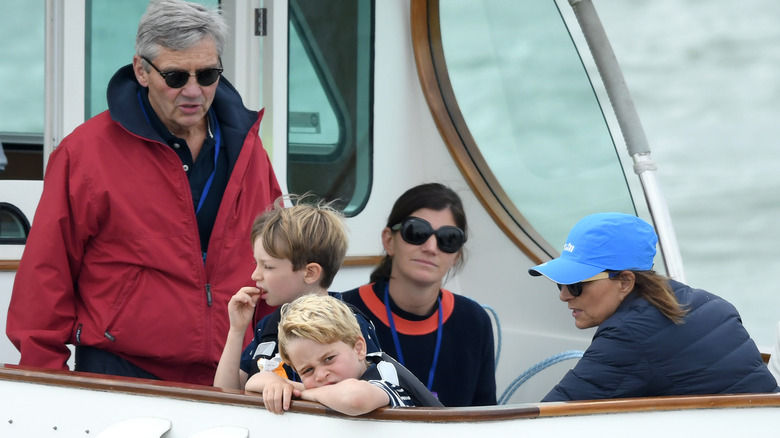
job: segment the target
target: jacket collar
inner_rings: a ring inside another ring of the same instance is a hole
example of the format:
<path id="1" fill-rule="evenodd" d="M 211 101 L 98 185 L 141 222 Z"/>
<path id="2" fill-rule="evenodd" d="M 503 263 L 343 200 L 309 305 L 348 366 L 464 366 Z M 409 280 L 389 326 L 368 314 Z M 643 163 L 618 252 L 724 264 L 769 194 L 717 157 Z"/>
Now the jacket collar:
<path id="1" fill-rule="evenodd" d="M 131 133 L 149 140 L 166 143 L 160 135 L 152 126 L 143 109 L 142 94 L 146 90 L 137 81 L 131 63 L 117 70 L 109 82 L 107 92 L 108 107 L 112 119 L 118 123 Z M 258 112 L 245 108 L 239 93 L 223 75 L 220 79 L 212 106 L 220 126 L 231 166 L 235 162 L 242 147 L 245 138 L 250 129 L 258 119 Z"/>

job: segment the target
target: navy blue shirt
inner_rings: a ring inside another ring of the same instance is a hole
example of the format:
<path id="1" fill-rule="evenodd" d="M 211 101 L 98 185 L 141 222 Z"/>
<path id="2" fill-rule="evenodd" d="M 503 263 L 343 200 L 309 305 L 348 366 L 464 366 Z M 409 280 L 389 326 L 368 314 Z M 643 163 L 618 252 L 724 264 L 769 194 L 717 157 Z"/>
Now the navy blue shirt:
<path id="1" fill-rule="evenodd" d="M 217 157 L 215 171 L 215 153 L 218 128 L 218 121 L 212 108 L 207 112 L 208 124 L 208 132 L 197 158 L 193 160 L 190 149 L 185 140 L 175 136 L 171 133 L 155 113 L 148 99 L 148 89 L 144 89 L 140 96 L 145 112 L 152 127 L 158 132 L 161 137 L 177 154 L 181 160 L 189 182 L 198 225 L 202 253 L 206 253 L 210 237 L 218 211 L 230 174 L 226 147 L 224 143 L 220 144 L 219 153 Z M 214 177 L 202 205 L 198 210 L 204 190 L 213 171 Z"/>
<path id="2" fill-rule="evenodd" d="M 492 321 L 486 311 L 476 302 L 463 296 L 440 290 L 441 304 L 444 311 L 440 352 L 433 374 L 433 381 L 429 382 L 438 332 L 436 324 L 431 331 L 429 322 L 436 320 L 438 306 L 429 315 L 421 316 L 406 312 L 389 299 L 390 308 L 398 329 L 397 335 L 404 359 L 402 365 L 410 371 L 426 386 L 430 384 L 431 390 L 445 406 L 483 406 L 496 404 L 495 358 Z M 385 353 L 397 360 L 399 357 L 391 329 L 387 323 L 387 310 L 383 303 L 384 292 L 387 279 L 343 293 L 343 301 L 353 305 L 373 321 L 379 341 Z"/>

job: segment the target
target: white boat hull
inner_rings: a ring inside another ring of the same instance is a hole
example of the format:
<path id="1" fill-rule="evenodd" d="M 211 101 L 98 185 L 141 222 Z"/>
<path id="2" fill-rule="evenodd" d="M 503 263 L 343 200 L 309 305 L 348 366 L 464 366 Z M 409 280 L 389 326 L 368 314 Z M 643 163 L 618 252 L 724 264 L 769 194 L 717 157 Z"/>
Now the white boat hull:
<path id="1" fill-rule="evenodd" d="M 780 394 L 758 394 L 711 396 L 664 397 L 584 402 L 522 404 L 504 407 L 383 409 L 359 418 L 344 416 L 312 402 L 294 401 L 290 412 L 276 416 L 263 409 L 262 396 L 193 385 L 160 384 L 144 380 L 93 376 L 81 373 L 28 370 L 17 367 L 0 368 L 0 411 L 4 415 L 0 424 L 0 437 L 105 437 L 124 436 L 131 431 L 133 437 L 160 436 L 171 438 L 218 436 L 278 437 L 323 436 L 388 438 L 445 436 L 449 438 L 484 436 L 498 437 L 505 436 L 566 436 L 576 431 L 578 437 L 673 437 L 705 436 L 709 438 L 742 436 L 774 430 L 780 412 Z"/>
<path id="2" fill-rule="evenodd" d="M 547 404 L 527 403 L 541 399 L 574 363 L 567 360 L 539 373 L 509 398 L 507 407 L 380 410 L 358 419 L 346 417 L 313 403 L 295 400 L 291 412 L 280 416 L 267 413 L 259 396 L 195 386 L 91 376 L 78 373 L 28 370 L 10 366 L 0 369 L 0 437 L 69 437 L 162 436 L 169 437 L 291 436 L 388 437 L 560 436 L 595 437 L 731 437 L 774 430 L 780 410 L 780 394 L 680 397 Z M 468 262 L 464 270 L 449 279 L 445 287 L 495 309 L 496 339 L 500 336 L 497 376 L 498 397 L 512 385 L 521 372 L 562 351 L 585 350 L 593 332 L 576 330 L 552 283 L 529 277 L 526 270 L 541 261 L 527 252 L 554 244 L 540 238 L 532 245 L 518 245 L 515 221 L 490 195 L 501 186 L 483 187 L 477 171 L 464 169 L 465 153 L 454 151 L 447 132 L 452 131 L 433 110 L 443 108 L 421 84 L 437 82 L 432 67 L 418 64 L 415 58 L 431 50 L 413 52 L 413 45 L 419 43 L 419 21 L 410 21 L 428 6 L 417 0 L 376 2 L 373 150 L 371 197 L 358 215 L 346 219 L 350 234 L 349 262 L 339 273 L 331 290 L 348 290 L 366 282 L 375 257 L 382 253 L 379 235 L 392 200 L 409 187 L 422 182 L 441 181 L 461 193 L 469 220 Z M 263 136 L 266 147 L 273 150 L 274 168 L 283 186 L 287 180 L 287 26 L 281 25 L 266 37 L 267 53 L 276 57 L 268 60 L 263 85 L 268 91 Z M 43 186 L 41 181 L 7 181 L 0 186 L 0 200 L 16 206 L 31 219 Z M 0 245 L 0 296 L 0 314 L 7 310 L 14 275 L 23 248 L 19 245 Z M 565 221 L 567 230 L 580 212 L 550 205 L 549 221 Z M 79 78 L 85 75 L 83 58 L 66 53 L 64 72 Z M 287 23 L 287 1 L 270 1 L 271 23 Z M 0 362 L 17 363 L 20 355 L 3 335 L 0 341 Z M 84 41 L 83 31 L 76 20 L 60 19 L 73 40 Z M 70 106 L 83 95 L 68 81 L 61 101 Z M 51 105 L 49 118 L 64 114 L 80 118 L 85 111 Z M 84 18 L 83 4 L 61 2 L 69 14 Z M 82 121 L 68 117 L 55 137 L 63 136 Z M 257 93 L 237 77 L 235 83 L 250 102 Z M 245 70 L 236 58 L 230 64 L 235 77 Z M 225 0 L 223 6 L 236 9 L 245 1 Z M 526 162 L 505 160 L 520 172 Z M 538 237 L 535 230 L 526 226 L 526 240 Z M 536 188 L 545 182 L 531 178 L 526 186 Z M 80 44 L 63 45 L 82 54 Z M 548 138 L 566 135 L 553 129 Z M 0 316 L 0 332 L 4 333 L 4 318 Z M 567 176 L 577 169 L 563 168 Z M 260 63 L 248 56 L 247 64 Z M 241 43 L 251 39 L 230 38 Z"/>

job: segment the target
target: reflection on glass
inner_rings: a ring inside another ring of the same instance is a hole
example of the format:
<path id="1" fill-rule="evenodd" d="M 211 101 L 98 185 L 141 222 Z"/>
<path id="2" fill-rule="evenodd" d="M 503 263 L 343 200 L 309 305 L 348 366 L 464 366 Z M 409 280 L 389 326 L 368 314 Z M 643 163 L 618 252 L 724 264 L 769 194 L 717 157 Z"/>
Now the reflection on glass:
<path id="1" fill-rule="evenodd" d="M 23 213 L 16 206 L 4 202 L 0 202 L 0 244 L 24 244 L 28 235 L 30 227 L 29 223 Z"/>
<path id="2" fill-rule="evenodd" d="M 316 71 L 307 56 L 296 26 L 290 26 L 289 47 L 290 57 L 289 98 L 289 128 L 288 141 L 294 153 L 329 154 L 339 147 L 339 140 L 343 137 L 342 126 L 338 121 L 333 107 L 321 84 Z"/>
<path id="3" fill-rule="evenodd" d="M 541 235 L 556 248 L 562 248 L 566 235 L 573 224 L 587 214 L 602 211 L 615 211 L 636 214 L 614 144 L 588 77 L 555 3 L 550 1 L 499 2 L 487 0 L 448 0 L 440 2 L 441 34 L 449 75 L 458 104 L 470 131 L 492 172 L 517 208 Z"/>
<path id="4" fill-rule="evenodd" d="M 44 96 L 45 2 L 40 1 L 4 2 L 4 13 L 0 15 L 0 31 L 3 37 L 0 46 L 0 57 L 4 66 L 0 70 L 0 82 L 4 85 L 0 90 L 0 101 L 2 105 L 0 120 L 0 132 L 29 133 L 43 133 Z"/>
<path id="5" fill-rule="evenodd" d="M 318 197 L 335 203 L 348 216 L 357 215 L 367 201 L 371 185 L 371 156 L 372 42 L 373 2 L 369 0 L 294 0 L 290 2 L 288 117 L 288 188 L 290 192 L 300 194 L 311 192 Z"/>

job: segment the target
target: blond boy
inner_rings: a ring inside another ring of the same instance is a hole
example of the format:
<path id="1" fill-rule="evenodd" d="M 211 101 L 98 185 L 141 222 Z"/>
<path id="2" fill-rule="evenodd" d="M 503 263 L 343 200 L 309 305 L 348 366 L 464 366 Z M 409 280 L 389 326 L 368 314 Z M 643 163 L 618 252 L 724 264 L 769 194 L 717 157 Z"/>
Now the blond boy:
<path id="1" fill-rule="evenodd" d="M 278 337 L 280 354 L 285 363 L 289 364 L 301 378 L 301 382 L 294 382 L 292 395 L 305 400 L 318 402 L 347 415 L 360 415 L 384 406 L 399 407 L 409 407 L 423 404 L 407 386 L 424 387 L 410 372 L 382 353 L 367 354 L 366 343 L 354 314 L 349 306 L 339 299 L 325 295 L 307 295 L 282 306 Z M 265 383 L 273 384 L 274 380 L 269 373 L 262 373 L 255 389 L 263 392 L 264 402 L 269 411 L 280 414 L 289 409 L 289 399 L 269 391 Z M 414 381 L 407 383 L 410 377 Z"/>

